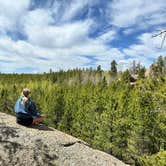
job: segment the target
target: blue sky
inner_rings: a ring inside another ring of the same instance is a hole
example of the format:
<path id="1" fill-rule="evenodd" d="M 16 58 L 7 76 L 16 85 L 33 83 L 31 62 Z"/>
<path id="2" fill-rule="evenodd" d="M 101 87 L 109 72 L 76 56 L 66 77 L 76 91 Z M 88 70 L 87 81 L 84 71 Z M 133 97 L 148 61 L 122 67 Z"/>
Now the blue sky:
<path id="1" fill-rule="evenodd" d="M 159 49 L 163 35 L 152 39 L 152 35 L 166 28 L 166 5 L 165 0 L 94 0 L 17 0 L 14 4 L 14 0 L 0 0 L 0 72 L 11 73 L 15 72 L 20 73 L 32 73 L 47 72 L 51 68 L 56 71 L 62 69 L 82 68 L 91 67 L 96 68 L 99 64 L 105 70 L 110 69 L 110 62 L 114 59 L 118 62 L 119 66 L 118 67 L 123 70 L 127 66 L 129 66 L 134 59 L 147 67 L 160 55 L 166 55 L 166 41 L 162 49 Z"/>

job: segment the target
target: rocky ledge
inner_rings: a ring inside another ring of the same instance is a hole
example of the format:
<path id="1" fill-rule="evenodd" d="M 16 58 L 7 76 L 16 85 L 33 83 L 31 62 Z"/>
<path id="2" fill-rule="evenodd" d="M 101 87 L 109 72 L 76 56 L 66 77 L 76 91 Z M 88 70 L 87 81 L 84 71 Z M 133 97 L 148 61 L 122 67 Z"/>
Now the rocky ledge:
<path id="1" fill-rule="evenodd" d="M 0 112 L 0 165 L 5 166 L 65 166 L 125 166 L 125 164 L 119 160 L 112 156 L 106 153 L 90 148 L 87 143 L 79 139 L 73 137 L 57 130 L 41 126 L 37 126 L 25 127 L 17 124 L 14 116 L 8 115 Z"/>

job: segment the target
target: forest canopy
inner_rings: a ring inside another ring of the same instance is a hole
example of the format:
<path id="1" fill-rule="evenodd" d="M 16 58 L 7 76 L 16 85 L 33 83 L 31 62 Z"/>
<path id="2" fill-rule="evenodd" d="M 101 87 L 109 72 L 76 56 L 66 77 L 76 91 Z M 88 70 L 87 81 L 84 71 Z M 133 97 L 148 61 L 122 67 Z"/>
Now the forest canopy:
<path id="1" fill-rule="evenodd" d="M 46 118 L 45 123 L 62 131 L 82 139 L 88 142 L 93 147 L 104 151 L 115 156 L 126 163 L 133 165 L 151 165 L 160 166 L 166 164 L 166 79 L 166 57 L 161 56 L 147 69 L 139 64 L 134 64 L 132 68 L 125 71 L 117 71 L 117 62 L 113 60 L 110 64 L 110 71 L 103 71 L 99 65 L 96 69 L 74 69 L 72 70 L 55 72 L 51 70 L 49 73 L 37 74 L 0 74 L 0 111 L 12 114 L 14 115 L 13 107 L 23 88 L 26 87 L 30 88 L 32 92 L 31 98 L 35 101 L 40 112 L 46 114 Z"/>

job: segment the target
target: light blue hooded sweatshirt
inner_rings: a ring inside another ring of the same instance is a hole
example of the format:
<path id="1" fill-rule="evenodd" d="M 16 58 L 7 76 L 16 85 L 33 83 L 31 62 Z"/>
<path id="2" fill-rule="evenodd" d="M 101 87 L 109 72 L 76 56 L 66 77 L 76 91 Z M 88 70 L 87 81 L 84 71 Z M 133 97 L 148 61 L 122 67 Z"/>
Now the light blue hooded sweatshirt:
<path id="1" fill-rule="evenodd" d="M 22 98 L 24 97 L 20 96 L 16 102 L 15 107 L 14 105 L 14 110 L 16 114 L 20 113 L 29 114 L 33 116 L 34 117 L 39 117 L 40 115 L 40 114 L 36 108 L 36 106 L 34 102 L 29 98 L 28 97 L 28 102 L 24 105 L 22 101 Z"/>

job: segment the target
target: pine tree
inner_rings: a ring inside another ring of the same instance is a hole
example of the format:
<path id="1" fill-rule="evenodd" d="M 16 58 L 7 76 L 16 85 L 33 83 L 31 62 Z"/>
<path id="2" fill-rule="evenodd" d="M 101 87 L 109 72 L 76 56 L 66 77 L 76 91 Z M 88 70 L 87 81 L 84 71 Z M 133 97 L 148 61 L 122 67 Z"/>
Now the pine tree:
<path id="1" fill-rule="evenodd" d="M 126 70 L 126 71 L 122 73 L 121 77 L 121 81 L 127 83 L 131 82 L 130 81 L 131 75 L 129 71 L 130 70 Z"/>
<path id="2" fill-rule="evenodd" d="M 157 64 L 159 72 L 162 73 L 163 73 L 164 69 L 165 66 L 163 57 L 161 56 L 159 56 L 157 60 Z"/>
<path id="3" fill-rule="evenodd" d="M 138 71 L 138 79 L 142 79 L 145 78 L 145 71 L 146 71 L 145 67 L 141 67 Z"/>
<path id="4" fill-rule="evenodd" d="M 111 63 L 111 67 L 110 72 L 111 76 L 116 77 L 117 75 L 117 64 L 115 60 L 114 59 Z"/>

